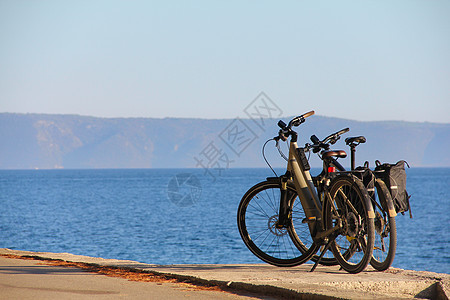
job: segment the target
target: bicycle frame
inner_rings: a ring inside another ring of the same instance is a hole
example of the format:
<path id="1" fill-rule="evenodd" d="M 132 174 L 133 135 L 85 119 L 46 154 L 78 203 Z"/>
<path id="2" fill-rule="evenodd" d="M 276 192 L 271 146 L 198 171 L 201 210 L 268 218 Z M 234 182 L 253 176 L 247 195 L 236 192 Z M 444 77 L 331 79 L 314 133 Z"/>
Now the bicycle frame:
<path id="1" fill-rule="evenodd" d="M 286 175 L 281 176 L 281 196 L 278 227 L 285 226 L 288 219 L 289 203 L 287 203 L 287 184 L 290 180 L 294 185 L 303 208 L 306 216 L 304 222 L 308 223 L 311 235 L 314 241 L 318 244 L 322 244 L 326 241 L 324 239 L 342 227 L 339 221 L 335 227 L 325 230 L 323 205 L 318 195 L 309 170 L 310 168 L 303 149 L 297 145 L 297 135 L 293 134 L 291 138 Z M 325 197 L 329 197 L 328 190 Z"/>
<path id="2" fill-rule="evenodd" d="M 322 204 L 319 198 L 313 183 L 311 175 L 309 171 L 309 163 L 303 159 L 304 155 L 303 149 L 298 146 L 296 141 L 291 140 L 290 145 L 288 160 L 287 170 L 290 174 L 298 194 L 307 218 L 310 220 L 317 220 L 321 219 Z"/>
<path id="3" fill-rule="evenodd" d="M 311 235 L 314 241 L 319 244 L 325 243 L 324 238 L 328 237 L 334 232 L 343 227 L 340 221 L 332 228 L 326 230 L 324 222 L 324 203 L 320 200 L 309 171 L 310 167 L 303 148 L 299 147 L 297 143 L 297 134 L 293 133 L 291 137 L 287 167 L 287 171 L 285 175 L 281 176 L 281 196 L 279 216 L 279 226 L 285 226 L 288 218 L 289 204 L 287 201 L 287 182 L 291 180 L 294 185 L 306 216 L 304 222 L 308 223 Z M 326 188 L 324 192 L 324 197 L 323 201 L 329 201 L 332 210 L 336 210 L 332 202 L 328 189 Z M 369 218 L 375 217 L 370 200 L 366 203 L 369 213 Z M 338 169 L 344 168 L 334 159 L 332 160 Z"/>

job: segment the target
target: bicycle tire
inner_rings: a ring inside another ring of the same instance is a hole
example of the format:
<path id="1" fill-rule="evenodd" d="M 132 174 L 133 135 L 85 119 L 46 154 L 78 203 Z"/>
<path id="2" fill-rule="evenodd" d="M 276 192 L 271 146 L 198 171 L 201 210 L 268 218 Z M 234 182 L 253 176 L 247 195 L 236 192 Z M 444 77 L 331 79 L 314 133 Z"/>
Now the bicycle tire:
<path id="1" fill-rule="evenodd" d="M 263 261 L 276 266 L 285 267 L 292 267 L 303 263 L 309 260 L 317 251 L 318 247 L 313 241 L 310 234 L 309 227 L 301 222 L 305 217 L 304 212 L 294 187 L 288 184 L 288 194 L 291 212 L 288 225 L 284 228 L 279 229 L 275 227 L 278 215 L 280 196 L 280 182 L 274 181 L 264 181 L 250 188 L 243 197 L 239 205 L 237 218 L 238 228 L 242 239 L 249 250 L 256 256 Z M 301 236 L 301 242 L 297 241 L 293 236 Z"/>
<path id="2" fill-rule="evenodd" d="M 387 270 L 393 263 L 395 257 L 397 242 L 397 234 L 395 217 L 388 214 L 388 207 L 394 207 L 392 201 L 393 201 L 389 191 L 384 182 L 380 179 L 375 179 L 375 188 L 374 199 L 371 201 L 377 201 L 378 205 L 373 205 L 375 212 L 375 242 L 373 256 L 370 263 L 376 270 L 381 271 Z M 387 205 L 390 201 L 391 205 Z"/>
<path id="3" fill-rule="evenodd" d="M 326 205 L 326 220 L 327 228 L 332 228 L 340 220 L 342 223 L 342 228 L 338 231 L 338 235 L 331 245 L 332 250 L 336 259 L 341 267 L 349 273 L 358 273 L 364 270 L 367 266 L 372 258 L 374 243 L 374 218 L 369 218 L 369 211 L 373 211 L 371 205 L 369 196 L 361 180 L 353 176 L 342 175 L 334 178 L 331 183 L 330 192 L 333 206 L 329 201 L 325 201 Z"/>

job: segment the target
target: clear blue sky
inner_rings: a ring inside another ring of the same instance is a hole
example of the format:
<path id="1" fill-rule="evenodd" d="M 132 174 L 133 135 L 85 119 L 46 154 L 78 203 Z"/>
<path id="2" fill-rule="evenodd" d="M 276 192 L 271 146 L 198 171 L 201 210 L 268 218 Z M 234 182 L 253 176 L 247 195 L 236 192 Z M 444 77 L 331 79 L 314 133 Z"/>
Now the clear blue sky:
<path id="1" fill-rule="evenodd" d="M 0 0 L 0 112 L 66 113 L 109 117 L 175 117 L 230 118 L 244 115 L 242 111 L 262 90 L 288 115 L 299 114 L 314 108 L 317 114 L 359 120 L 393 120 L 450 122 L 450 0 L 408 1 L 165 1 L 47 1 Z"/>

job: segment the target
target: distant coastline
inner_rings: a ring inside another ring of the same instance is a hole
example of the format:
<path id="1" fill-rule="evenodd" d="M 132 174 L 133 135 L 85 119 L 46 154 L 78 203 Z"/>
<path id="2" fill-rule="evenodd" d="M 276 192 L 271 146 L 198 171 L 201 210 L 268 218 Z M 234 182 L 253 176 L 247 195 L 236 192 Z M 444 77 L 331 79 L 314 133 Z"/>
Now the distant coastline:
<path id="1" fill-rule="evenodd" d="M 142 118 L 102 118 L 76 115 L 0 113 L 0 169 L 53 169 L 156 168 L 183 168 L 212 166 L 218 161 L 200 161 L 207 151 L 215 151 L 222 168 L 231 168 L 266 167 L 261 155 L 262 144 L 277 133 L 276 120 L 265 119 L 262 126 L 251 119 L 238 119 Z M 358 147 L 357 162 L 361 164 L 366 160 L 372 162 L 376 159 L 385 162 L 394 162 L 404 158 L 412 167 L 450 167 L 450 158 L 447 154 L 447 150 L 450 146 L 450 123 L 409 122 L 401 121 L 375 121 L 365 122 L 320 116 L 314 116 L 298 128 L 302 143 L 309 142 L 309 135 L 325 136 L 339 129 L 350 127 L 350 132 L 343 137 L 361 135 L 367 137 L 367 143 Z M 285 165 L 271 145 L 266 152 L 275 167 Z M 232 131 L 237 129 L 239 133 L 247 134 L 242 140 L 247 143 L 238 145 Z M 311 166 L 320 166 L 320 162 L 312 155 Z M 349 151 L 342 140 L 335 146 Z"/>

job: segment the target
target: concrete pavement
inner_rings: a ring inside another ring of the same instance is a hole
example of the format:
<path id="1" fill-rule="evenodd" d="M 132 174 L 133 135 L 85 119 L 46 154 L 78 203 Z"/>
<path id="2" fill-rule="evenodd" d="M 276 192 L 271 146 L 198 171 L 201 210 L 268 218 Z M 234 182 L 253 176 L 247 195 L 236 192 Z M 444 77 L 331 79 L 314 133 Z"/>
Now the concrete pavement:
<path id="1" fill-rule="evenodd" d="M 257 297 L 261 299 L 279 298 L 320 299 L 448 299 L 450 283 L 450 275 L 427 272 L 410 271 L 392 268 L 385 272 L 377 272 L 372 269 L 356 274 L 349 274 L 338 267 L 319 267 L 312 273 L 308 272 L 312 266 L 308 264 L 291 268 L 279 268 L 265 264 L 249 265 L 172 265 L 166 266 L 146 264 L 132 261 L 97 258 L 63 253 L 54 253 L 34 252 L 0 249 L 0 255 L 6 255 L 39 259 L 26 261 L 34 267 L 16 267 L 11 263 L 4 265 L 5 256 L 1 259 L 0 276 L 0 300 L 5 288 L 17 294 L 49 292 L 57 294 L 66 290 L 65 299 L 76 298 L 83 296 L 99 298 L 144 298 L 173 299 L 183 297 L 201 298 L 205 292 L 205 298 L 236 297 Z M 169 281 L 159 282 L 144 282 L 128 281 L 99 275 L 105 267 L 110 272 L 117 270 L 127 270 L 133 273 L 152 274 Z M 97 272 L 97 275 L 74 268 L 59 266 L 51 266 L 57 268 L 49 273 L 43 265 L 32 265 L 39 263 L 53 263 L 60 264 L 68 262 L 82 263 L 78 267 L 86 268 L 93 267 L 92 272 Z M 45 287 L 41 280 L 52 274 L 53 287 Z M 126 285 L 118 282 L 130 282 L 133 286 L 125 292 L 117 290 L 117 286 Z M 25 285 L 12 282 L 17 275 L 23 275 L 16 280 L 26 280 L 33 285 Z M 188 282 L 191 290 L 179 288 L 179 282 Z M 74 279 L 83 275 L 87 277 L 76 286 Z M 100 278 L 114 279 L 114 283 L 109 283 Z M 216 287 L 217 291 L 205 290 L 205 287 Z M 223 293 L 218 290 L 232 291 L 236 294 Z M 155 291 L 159 286 L 160 294 L 151 294 Z M 174 295 L 178 291 L 184 292 L 184 295 Z M 224 299 L 241 299 L 239 298 L 220 298 Z M 167 287 L 164 291 L 161 286 Z"/>
<path id="2" fill-rule="evenodd" d="M 223 291 L 217 288 L 211 288 L 180 283 L 175 280 L 168 280 L 160 279 L 148 281 L 129 277 L 125 279 L 120 276 L 105 276 L 101 274 L 89 272 L 79 268 L 50 265 L 46 261 L 36 260 L 27 260 L 0 256 L 0 299 L 18 299 L 22 300 L 31 299 L 35 300 L 42 299 L 50 300 L 55 299 L 161 299 L 194 299 L 207 300 L 211 299 L 232 300 L 247 300 L 260 298 L 252 297 L 250 293 L 232 293 Z"/>

